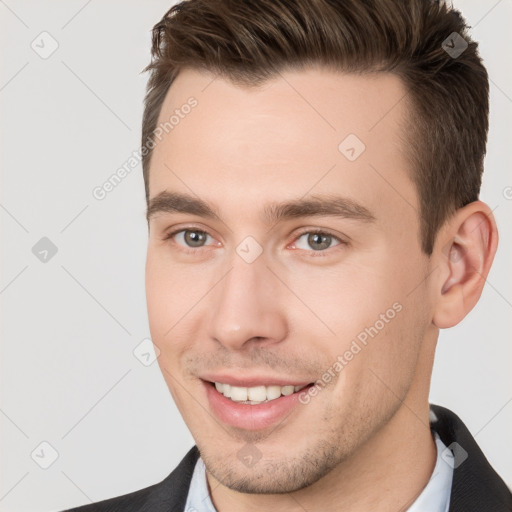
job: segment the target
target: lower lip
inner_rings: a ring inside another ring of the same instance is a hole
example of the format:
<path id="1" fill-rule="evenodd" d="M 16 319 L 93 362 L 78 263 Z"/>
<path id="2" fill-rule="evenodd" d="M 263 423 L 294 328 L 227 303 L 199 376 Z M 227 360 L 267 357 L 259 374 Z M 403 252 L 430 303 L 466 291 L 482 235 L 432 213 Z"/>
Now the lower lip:
<path id="1" fill-rule="evenodd" d="M 253 405 L 233 401 L 217 391 L 213 383 L 203 381 L 210 406 L 215 415 L 223 422 L 235 427 L 251 430 L 257 430 L 272 426 L 277 422 L 285 418 L 295 408 L 300 404 L 299 395 L 308 389 L 308 386 L 295 393 L 272 400 L 261 404 Z"/>

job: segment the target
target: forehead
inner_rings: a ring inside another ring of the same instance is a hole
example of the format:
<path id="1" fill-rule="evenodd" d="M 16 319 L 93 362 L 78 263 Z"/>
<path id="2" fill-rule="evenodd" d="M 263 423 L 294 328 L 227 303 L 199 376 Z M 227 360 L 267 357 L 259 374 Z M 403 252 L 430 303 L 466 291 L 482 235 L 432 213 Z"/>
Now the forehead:
<path id="1" fill-rule="evenodd" d="M 167 189 L 191 193 L 216 204 L 229 204 L 252 217 L 252 205 L 304 196 L 310 193 L 339 193 L 359 202 L 395 209 L 397 215 L 410 214 L 417 204 L 415 189 L 410 179 L 410 169 L 405 154 L 406 144 L 404 126 L 408 113 L 405 87 L 399 78 L 391 74 L 344 74 L 317 68 L 283 72 L 258 87 L 236 86 L 228 80 L 203 72 L 188 69 L 181 72 L 167 93 L 159 118 L 159 126 L 164 128 L 153 152 L 150 175 L 150 198 Z"/>

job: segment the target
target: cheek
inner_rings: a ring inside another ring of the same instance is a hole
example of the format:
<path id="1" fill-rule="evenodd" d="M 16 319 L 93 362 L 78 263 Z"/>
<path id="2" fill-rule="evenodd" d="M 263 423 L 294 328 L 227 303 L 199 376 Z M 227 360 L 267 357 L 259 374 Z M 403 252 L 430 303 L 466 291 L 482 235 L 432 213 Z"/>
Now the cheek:
<path id="1" fill-rule="evenodd" d="M 318 329 L 318 335 L 336 336 L 339 341 L 334 344 L 330 342 L 331 347 L 343 348 L 346 343 L 366 328 L 372 325 L 379 319 L 379 315 L 391 307 L 394 301 L 393 292 L 389 282 L 389 272 L 378 268 L 375 263 L 369 264 L 346 261 L 337 267 L 328 269 L 319 267 L 312 267 L 306 270 L 292 269 L 288 282 L 300 302 L 295 300 L 297 311 L 301 313 L 302 323 L 307 320 L 310 326 L 316 325 Z"/>
<path id="2" fill-rule="evenodd" d="M 389 297 L 392 301 L 395 297 L 396 314 L 386 315 L 389 320 L 375 336 L 369 336 L 366 350 L 365 367 L 363 371 L 368 379 L 368 386 L 372 386 L 376 394 L 404 397 L 418 369 L 418 358 L 429 327 L 428 314 L 428 306 L 426 297 L 422 297 L 423 290 L 419 289 L 409 296 L 410 288 L 407 292 L 395 289 Z M 374 321 L 373 327 L 378 329 L 382 324 Z"/>
<path id="3" fill-rule="evenodd" d="M 155 252 L 149 248 L 146 263 L 146 272 L 145 276 L 147 305 L 149 326 L 153 342 L 158 346 L 161 352 L 159 359 L 169 362 L 169 353 L 174 353 L 180 348 L 176 346 L 176 341 L 184 338 L 176 335 L 181 326 L 180 321 L 190 307 L 186 298 L 187 292 L 184 276 L 177 271 Z"/>
<path id="4" fill-rule="evenodd" d="M 175 310 L 174 305 L 171 301 L 173 296 L 171 291 L 174 287 L 173 283 L 169 279 L 170 277 L 168 269 L 155 257 L 151 251 L 148 251 L 145 280 L 146 286 L 146 297 L 148 312 L 149 322 L 153 335 L 157 333 L 160 335 L 164 325 L 170 321 L 173 311 Z"/>
<path id="5" fill-rule="evenodd" d="M 296 281 L 294 287 L 298 296 L 307 298 L 306 303 L 322 322 L 308 316 L 318 327 L 318 333 L 325 332 L 327 336 L 321 335 L 324 350 L 333 364 L 341 355 L 344 369 L 353 385 L 359 378 L 375 380 L 375 376 L 367 373 L 372 369 L 378 376 L 383 371 L 386 381 L 391 383 L 401 379 L 408 379 L 407 375 L 414 369 L 420 344 L 428 324 L 424 301 L 420 290 L 410 293 L 418 279 L 402 265 L 402 272 L 393 272 L 396 257 L 386 261 L 384 257 L 378 263 L 373 257 L 372 264 L 363 261 L 346 265 L 328 273 L 318 273 L 317 278 Z M 305 317 L 298 321 L 304 325 Z"/>
<path id="6" fill-rule="evenodd" d="M 187 310 L 191 307 L 194 296 L 200 292 L 194 284 L 198 278 L 194 282 L 194 278 L 187 269 L 169 260 L 164 250 L 150 247 L 147 254 L 145 279 L 146 285 L 146 295 L 150 324 L 159 327 L 166 323 L 166 331 L 184 315 Z"/>

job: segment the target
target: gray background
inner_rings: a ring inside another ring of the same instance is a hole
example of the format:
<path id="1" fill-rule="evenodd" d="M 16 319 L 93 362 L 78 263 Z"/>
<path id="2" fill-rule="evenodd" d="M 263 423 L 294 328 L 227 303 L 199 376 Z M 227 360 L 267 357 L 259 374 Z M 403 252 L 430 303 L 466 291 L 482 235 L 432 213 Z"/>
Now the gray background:
<path id="1" fill-rule="evenodd" d="M 1 403 L 1 452 L 0 511 L 51 511 L 119 495 L 157 483 L 167 476 L 194 443 L 171 398 L 156 362 L 145 367 L 132 352 L 149 335 L 144 288 L 144 270 L 147 235 L 142 169 L 139 164 L 102 202 L 92 197 L 93 188 L 102 184 L 139 149 L 143 94 L 147 78 L 139 73 L 149 61 L 150 29 L 173 3 L 166 1 L 68 1 L 64 2 L 0 0 L 1 73 L 0 77 L 2 185 L 0 207 L 2 266 L 0 290 L 2 304 Z M 512 485 L 511 323 L 512 287 L 510 280 L 512 198 L 511 155 L 512 67 L 510 58 L 512 1 L 461 0 L 454 3 L 463 11 L 479 44 L 491 78 L 491 126 L 482 197 L 494 210 L 501 233 L 499 251 L 479 304 L 459 326 L 441 333 L 429 401 L 450 407 L 464 420 L 495 469 Z M 42 263 L 31 250 L 45 236 L 59 251 Z M 59 454 L 48 470 L 38 465 L 51 462 L 51 449 L 39 444 L 46 440 Z M 49 53 L 55 40 L 59 46 L 53 54 L 44 59 L 35 50 Z"/>

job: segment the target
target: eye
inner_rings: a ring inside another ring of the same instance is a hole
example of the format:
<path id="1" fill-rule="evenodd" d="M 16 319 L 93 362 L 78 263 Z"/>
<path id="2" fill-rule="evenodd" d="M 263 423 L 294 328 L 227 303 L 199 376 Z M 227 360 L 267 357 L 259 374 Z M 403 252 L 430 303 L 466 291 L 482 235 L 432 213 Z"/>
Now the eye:
<path id="1" fill-rule="evenodd" d="M 326 250 L 334 246 L 342 245 L 346 245 L 346 242 L 334 235 L 328 232 L 320 230 L 311 230 L 300 233 L 297 237 L 296 240 L 293 244 L 295 247 L 302 250 L 318 252 L 326 252 Z M 305 241 L 300 242 L 301 238 Z M 304 245 L 300 246 L 299 242 Z M 317 256 L 314 253 L 313 256 Z M 337 243 L 332 244 L 337 241 Z"/>
<path id="2" fill-rule="evenodd" d="M 304 250 L 310 253 L 310 256 L 323 256 L 327 249 L 338 246 L 345 246 L 349 244 L 339 237 L 324 230 L 316 229 L 310 229 L 297 235 L 291 247 L 294 249 Z M 209 244 L 207 242 L 215 239 L 205 231 L 194 227 L 188 227 L 175 230 L 170 232 L 164 236 L 163 241 L 172 240 L 187 253 L 193 253 Z M 220 241 L 210 245 L 214 245 L 221 246 Z"/>
<path id="3" fill-rule="evenodd" d="M 164 238 L 164 240 L 174 239 L 177 244 L 185 248 L 199 248 L 204 247 L 205 243 L 208 239 L 208 238 L 213 239 L 207 232 L 198 229 L 192 228 L 185 228 L 168 233 Z"/>

